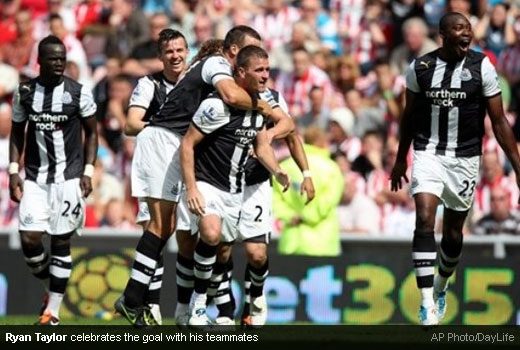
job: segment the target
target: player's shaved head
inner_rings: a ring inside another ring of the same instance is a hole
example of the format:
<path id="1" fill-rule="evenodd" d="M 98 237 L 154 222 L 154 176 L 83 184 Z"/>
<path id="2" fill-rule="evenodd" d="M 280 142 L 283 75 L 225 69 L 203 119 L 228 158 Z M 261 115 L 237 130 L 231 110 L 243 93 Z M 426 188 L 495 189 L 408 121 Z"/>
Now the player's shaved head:
<path id="1" fill-rule="evenodd" d="M 450 12 L 446 14 L 440 19 L 439 25 L 439 29 L 442 33 L 449 29 L 451 25 L 453 25 L 454 22 L 459 19 L 463 19 L 464 21 L 469 22 L 467 18 L 462 14 L 458 12 Z"/>

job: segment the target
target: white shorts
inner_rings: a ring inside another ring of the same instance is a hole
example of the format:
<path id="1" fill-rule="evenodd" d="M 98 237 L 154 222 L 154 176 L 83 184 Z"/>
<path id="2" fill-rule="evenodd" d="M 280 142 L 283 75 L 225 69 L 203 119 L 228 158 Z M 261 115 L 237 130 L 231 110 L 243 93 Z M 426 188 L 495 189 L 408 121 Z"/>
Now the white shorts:
<path id="1" fill-rule="evenodd" d="M 186 231 L 190 231 L 191 227 L 191 214 L 188 207 L 187 203 L 186 192 L 184 189 L 183 193 L 177 205 L 176 214 L 176 230 Z"/>
<path id="2" fill-rule="evenodd" d="M 210 215 L 218 215 L 221 219 L 221 242 L 230 243 L 236 240 L 238 232 L 238 225 L 240 218 L 240 214 L 242 202 L 242 193 L 236 193 L 234 194 L 223 191 L 205 182 L 197 181 L 197 186 L 205 201 L 205 216 Z M 192 234 L 199 232 L 199 228 L 198 228 L 200 217 L 191 213 Z"/>
<path id="3" fill-rule="evenodd" d="M 58 235 L 65 234 L 80 230 L 83 227 L 85 218 L 85 201 L 82 195 L 78 178 L 55 184 L 39 184 L 33 181 L 25 180 L 23 187 L 23 196 L 19 208 L 19 231 L 45 232 L 51 235 Z"/>
<path id="4" fill-rule="evenodd" d="M 263 242 L 268 243 L 273 224 L 272 219 L 272 188 L 269 180 L 261 183 L 249 186 L 245 186 L 244 191 L 242 209 L 239 226 L 238 240 L 245 241 Z"/>
<path id="5" fill-rule="evenodd" d="M 137 135 L 131 174 L 132 196 L 139 198 L 149 198 L 161 199 L 178 202 L 182 191 L 182 174 L 180 162 L 180 152 L 181 136 L 164 128 L 151 126 L 145 128 Z"/>
<path id="6" fill-rule="evenodd" d="M 474 196 L 474 192 L 478 177 L 480 165 L 480 156 L 468 157 L 451 157 L 438 155 L 422 151 L 414 151 L 413 155 L 412 170 L 412 176 L 410 190 L 413 196 L 419 193 L 429 193 L 433 194 L 441 199 L 445 207 L 455 211 L 464 211 L 469 210 L 472 204 Z"/>
<path id="7" fill-rule="evenodd" d="M 177 204 L 176 215 L 176 230 L 181 230 L 188 231 L 191 229 L 190 214 L 189 210 L 187 206 L 186 197 L 184 193 L 180 200 Z M 141 224 L 145 222 L 150 220 L 150 214 L 147 202 L 145 198 L 138 198 L 138 211 L 136 221 L 136 223 Z"/>

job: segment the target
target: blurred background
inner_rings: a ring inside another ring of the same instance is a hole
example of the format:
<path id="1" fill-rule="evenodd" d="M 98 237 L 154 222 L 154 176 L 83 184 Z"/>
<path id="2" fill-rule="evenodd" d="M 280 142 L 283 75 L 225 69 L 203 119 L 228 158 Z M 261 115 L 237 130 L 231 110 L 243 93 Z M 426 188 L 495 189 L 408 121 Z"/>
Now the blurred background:
<path id="1" fill-rule="evenodd" d="M 269 322 L 367 323 L 371 324 L 415 322 L 418 298 L 411 273 L 410 248 L 415 219 L 413 200 L 409 197 L 407 186 L 397 193 L 390 192 L 388 178 L 398 147 L 398 122 L 404 106 L 405 70 L 413 59 L 437 48 L 440 42 L 437 25 L 441 16 L 449 10 L 465 14 L 474 27 L 473 49 L 485 53 L 499 72 L 506 115 L 520 142 L 520 1 L 480 0 L 147 0 L 0 0 L 0 251 L 0 315 L 34 313 L 39 306 L 33 292 L 39 288 L 23 265 L 17 238 L 17 207 L 9 198 L 7 173 L 12 94 L 18 83 L 38 75 L 37 42 L 50 33 L 63 39 L 67 50 L 66 74 L 91 88 L 98 106 L 99 150 L 93 180 L 94 190 L 88 199 L 85 233 L 76 242 L 75 267 L 67 295 L 68 315 L 92 316 L 101 309 L 110 310 L 113 301 L 126 282 L 131 252 L 141 229 L 135 224 L 138 203 L 130 194 L 130 171 L 135 139 L 122 135 L 131 93 L 139 77 L 162 69 L 155 47 L 159 32 L 165 28 L 179 29 L 186 37 L 192 57 L 206 38 L 222 38 L 231 27 L 245 23 L 260 32 L 271 60 L 271 86 L 282 93 L 306 145 L 318 197 L 307 207 L 299 194 L 300 175 L 296 173 L 292 189 L 283 196 L 275 187 L 271 276 L 266 285 L 270 310 Z M 480 179 L 474 187 L 475 201 L 465 228 L 465 252 L 452 291 L 447 322 L 473 324 L 520 324 L 520 267 L 520 217 L 517 212 L 519 193 L 510 164 L 499 147 L 487 120 Z M 163 296 L 166 316 L 173 311 L 174 290 L 173 273 L 175 245 L 172 241 Z M 285 143 L 274 143 L 277 157 L 287 169 L 293 168 Z M 237 245 L 237 281 L 242 273 L 243 249 Z M 442 230 L 442 208 L 438 212 L 437 234 Z M 240 299 L 239 283 L 235 280 L 235 291 Z"/>

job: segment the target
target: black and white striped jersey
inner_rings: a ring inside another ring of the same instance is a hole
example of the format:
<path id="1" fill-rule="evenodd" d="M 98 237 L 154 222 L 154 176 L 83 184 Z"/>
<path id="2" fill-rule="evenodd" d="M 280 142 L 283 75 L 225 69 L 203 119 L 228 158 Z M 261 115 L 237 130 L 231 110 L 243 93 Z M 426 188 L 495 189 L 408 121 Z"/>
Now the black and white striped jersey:
<path id="1" fill-rule="evenodd" d="M 189 68 L 177 83 L 169 82 L 162 72 L 141 78 L 133 92 L 129 107 L 140 107 L 146 109 L 145 120 L 149 120 L 149 125 L 162 127 L 182 135 L 186 133 L 193 116 L 203 99 L 215 90 L 214 86 L 222 79 L 232 79 L 231 65 L 223 56 L 210 56 L 196 63 Z"/>
<path id="2" fill-rule="evenodd" d="M 413 115 L 414 123 L 414 149 L 420 151 L 426 151 L 441 155 L 457 157 L 468 157 L 481 155 L 482 139 L 484 132 L 484 118 L 486 114 L 486 99 L 501 93 L 495 68 L 484 54 L 469 50 L 465 58 L 457 62 L 445 62 L 439 56 L 439 50 L 435 50 L 413 61 L 408 70 L 406 78 L 408 89 L 417 94 L 416 108 Z"/>
<path id="3" fill-rule="evenodd" d="M 201 103 L 193 118 L 193 125 L 206 136 L 195 148 L 195 172 L 196 180 L 206 182 L 223 191 L 231 193 L 241 193 L 245 182 L 245 164 L 249 156 L 251 147 L 258 133 L 264 127 L 264 120 L 261 114 L 254 111 L 239 110 L 225 104 L 218 95 L 212 94 Z"/>
<path id="4" fill-rule="evenodd" d="M 177 83 L 169 81 L 161 71 L 157 73 L 142 77 L 139 80 L 131 95 L 129 106 L 140 107 L 146 110 L 145 114 L 142 120 L 145 121 L 149 121 L 151 116 L 157 112 L 169 93 Z"/>
<path id="5" fill-rule="evenodd" d="M 251 157 L 247 160 L 245 168 L 246 174 L 245 181 L 247 186 L 258 184 L 267 181 L 270 177 L 270 173 L 261 163 L 257 158 Z M 284 112 L 288 114 L 288 109 L 287 104 L 285 100 L 281 94 L 277 91 L 273 89 L 267 89 L 266 91 L 260 94 L 260 98 L 271 104 L 275 103 L 277 108 L 279 106 Z M 269 121 L 266 125 L 268 129 L 274 126 L 273 122 Z"/>
<path id="6" fill-rule="evenodd" d="M 84 153 L 81 120 L 83 118 L 93 117 L 96 111 L 96 105 L 90 90 L 72 79 L 65 77 L 58 85 L 50 87 L 41 85 L 38 78 L 20 84 L 16 91 L 13 106 L 13 122 L 20 122 L 29 121 L 26 134 L 25 161 L 26 179 L 42 184 L 57 183 L 80 177 L 84 168 Z"/>

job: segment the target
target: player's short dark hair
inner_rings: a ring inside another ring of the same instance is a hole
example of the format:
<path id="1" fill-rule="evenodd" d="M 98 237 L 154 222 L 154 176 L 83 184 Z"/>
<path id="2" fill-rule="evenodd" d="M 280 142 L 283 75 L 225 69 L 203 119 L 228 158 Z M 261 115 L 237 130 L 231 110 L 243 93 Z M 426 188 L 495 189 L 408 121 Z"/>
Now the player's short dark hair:
<path id="1" fill-rule="evenodd" d="M 55 20 L 59 20 L 63 22 L 63 18 L 58 14 L 50 14 L 49 17 L 49 23 Z"/>
<path id="2" fill-rule="evenodd" d="M 266 59 L 269 57 L 267 52 L 262 48 L 257 46 L 252 45 L 248 45 L 240 50 L 238 54 L 236 59 L 236 63 L 237 67 L 247 67 L 251 58 L 262 58 Z"/>
<path id="3" fill-rule="evenodd" d="M 172 40 L 179 39 L 177 38 L 182 38 L 184 42 L 186 48 L 188 48 L 187 42 L 185 36 L 179 31 L 173 29 L 167 28 L 168 29 L 164 29 L 159 33 L 158 46 L 158 52 L 161 53 L 162 51 L 162 46 L 166 43 Z"/>
<path id="4" fill-rule="evenodd" d="M 47 46 L 54 45 L 60 45 L 64 47 L 65 47 L 64 43 L 57 37 L 53 35 L 50 35 L 42 39 L 38 45 L 38 57 L 44 57 L 45 55 L 45 49 Z"/>
<path id="5" fill-rule="evenodd" d="M 248 26 L 243 25 L 239 25 L 229 30 L 225 37 L 224 42 L 224 49 L 225 51 L 229 50 L 232 45 L 236 45 L 240 48 L 244 46 L 245 38 L 248 36 L 252 37 L 260 41 L 262 40 L 258 32 L 252 28 Z"/>
<path id="6" fill-rule="evenodd" d="M 439 31 L 442 32 L 447 31 L 449 26 L 455 18 L 461 17 L 467 20 L 467 19 L 462 13 L 456 12 L 450 12 L 442 16 L 439 22 Z"/>

